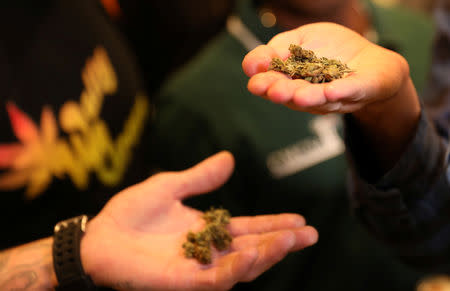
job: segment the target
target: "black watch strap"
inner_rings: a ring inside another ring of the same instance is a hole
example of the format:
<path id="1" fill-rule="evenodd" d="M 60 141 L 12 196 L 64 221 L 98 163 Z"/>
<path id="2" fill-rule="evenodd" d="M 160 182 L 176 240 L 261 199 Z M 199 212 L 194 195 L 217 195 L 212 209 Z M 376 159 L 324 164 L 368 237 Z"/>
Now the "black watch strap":
<path id="1" fill-rule="evenodd" d="M 54 268 L 58 282 L 58 285 L 55 290 L 58 291 L 72 291 L 93 290 L 97 290 L 93 282 L 83 269 L 80 257 L 80 241 L 85 232 L 85 228 L 88 218 L 87 214 L 62 221 L 56 224 L 54 231 L 53 252 L 53 262 Z"/>

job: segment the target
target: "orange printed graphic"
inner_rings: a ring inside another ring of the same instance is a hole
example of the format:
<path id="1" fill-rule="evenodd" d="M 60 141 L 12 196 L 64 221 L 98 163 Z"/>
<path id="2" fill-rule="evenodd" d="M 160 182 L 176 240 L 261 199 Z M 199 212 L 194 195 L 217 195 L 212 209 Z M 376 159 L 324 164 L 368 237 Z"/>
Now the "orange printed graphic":
<path id="1" fill-rule="evenodd" d="M 108 14 L 114 19 L 116 19 L 120 18 L 121 14 L 121 9 L 118 0 L 101 0 L 101 2 L 103 5 Z"/>
<path id="2" fill-rule="evenodd" d="M 45 192 L 54 178 L 63 179 L 68 177 L 79 190 L 87 189 L 89 182 L 89 175 L 92 171 L 104 185 L 114 186 L 119 183 L 131 157 L 133 147 L 137 144 L 143 130 L 144 124 L 148 114 L 148 101 L 146 96 L 138 94 L 120 133 L 114 140 L 110 133 L 108 126 L 101 118 L 100 114 L 105 96 L 115 93 L 117 89 L 117 78 L 106 51 L 102 48 L 96 48 L 93 57 L 87 60 L 85 68 L 82 73 L 82 79 L 85 87 L 78 102 L 71 100 L 67 101 L 61 108 L 59 112 L 59 123 L 50 107 L 43 107 L 40 124 L 35 123 L 13 103 L 6 104 L 12 128 L 19 142 L 11 144 L 0 144 L 0 169 L 9 170 L 0 175 L 0 190 L 15 190 L 24 187 L 27 198 L 32 199 Z M 66 133 L 67 137 L 60 137 L 59 128 Z"/>

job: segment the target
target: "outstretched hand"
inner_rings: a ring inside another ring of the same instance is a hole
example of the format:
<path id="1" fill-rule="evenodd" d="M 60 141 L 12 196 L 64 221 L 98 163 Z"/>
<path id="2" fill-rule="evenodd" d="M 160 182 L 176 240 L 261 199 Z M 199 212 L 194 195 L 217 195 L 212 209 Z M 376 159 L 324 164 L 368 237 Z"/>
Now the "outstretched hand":
<path id="1" fill-rule="evenodd" d="M 339 113 L 351 113 L 363 134 L 368 146 L 366 150 L 375 154 L 380 169 L 385 170 L 390 169 L 397 160 L 413 136 L 419 120 L 421 109 L 417 94 L 409 74 L 409 66 L 405 59 L 397 53 L 383 48 L 370 42 L 355 32 L 338 24 L 330 23 L 313 23 L 277 35 L 266 45 L 262 45 L 247 54 L 242 63 L 244 71 L 250 78 L 248 88 L 251 93 L 284 105 L 292 109 L 316 114 Z M 273 71 L 267 71 L 273 56 L 285 60 L 290 54 L 288 49 L 290 44 L 295 44 L 314 51 L 318 57 L 336 59 L 348 65 L 352 72 L 343 78 L 326 83 L 313 84 L 301 79 L 294 80 L 282 73 Z"/>
<path id="2" fill-rule="evenodd" d="M 278 262 L 290 252 L 300 250 L 315 243 L 318 235 L 315 229 L 305 225 L 305 221 L 301 216 L 294 214 L 287 214 L 232 218 L 228 228 L 234 239 L 229 250 L 219 252 L 213 249 L 213 262 L 208 265 L 201 265 L 196 260 L 185 258 L 182 246 L 188 231 L 199 231 L 204 225 L 201 212 L 183 205 L 182 199 L 214 190 L 223 184 L 233 172 L 234 161 L 230 153 L 222 152 L 185 171 L 179 172 L 169 172 L 158 174 L 139 184 L 124 190 L 111 199 L 97 217 L 90 221 L 81 245 L 81 256 L 84 269 L 98 285 L 111 287 L 120 290 L 228 290 L 238 282 L 252 280 Z"/>
<path id="3" fill-rule="evenodd" d="M 333 112 L 347 113 L 357 111 L 372 103 L 386 100 L 398 93 L 408 78 L 409 70 L 407 62 L 398 54 L 373 44 L 352 30 L 333 23 L 314 23 L 277 35 L 266 45 L 259 46 L 248 54 L 243 61 L 243 69 L 250 78 L 248 85 L 249 91 L 256 95 L 263 96 L 276 103 L 281 103 L 297 110 L 323 114 Z M 346 64 L 354 71 L 344 78 L 333 81 L 329 83 L 313 84 L 301 79 L 293 80 L 289 77 L 281 73 L 267 70 L 270 62 L 273 57 L 287 58 L 289 54 L 289 44 L 296 44 L 315 52 L 318 57 L 325 57 L 339 60 Z"/>

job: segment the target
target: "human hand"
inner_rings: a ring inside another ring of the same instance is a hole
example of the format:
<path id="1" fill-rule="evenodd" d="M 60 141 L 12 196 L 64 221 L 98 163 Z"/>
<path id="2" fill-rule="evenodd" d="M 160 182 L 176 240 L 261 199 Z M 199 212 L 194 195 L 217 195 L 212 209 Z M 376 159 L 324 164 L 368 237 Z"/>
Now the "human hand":
<path id="1" fill-rule="evenodd" d="M 386 170 L 392 167 L 406 147 L 413 135 L 420 118 L 420 103 L 409 73 L 409 67 L 405 59 L 397 53 L 383 48 L 370 42 L 352 30 L 333 23 L 312 23 L 277 35 L 266 45 L 260 46 L 247 54 L 242 63 L 244 71 L 250 78 L 248 88 L 250 92 L 268 99 L 274 102 L 283 104 L 292 109 L 316 114 L 339 113 L 351 113 L 360 128 L 368 147 L 364 150 L 373 152 L 377 158 L 380 169 Z M 354 71 L 343 78 L 327 83 L 313 84 L 301 79 L 294 80 L 282 73 L 267 70 L 272 58 L 277 57 L 285 60 L 290 53 L 288 49 L 290 44 L 296 44 L 315 52 L 317 56 L 340 60 L 345 63 Z"/>
<path id="2" fill-rule="evenodd" d="M 301 216 L 294 214 L 287 214 L 232 218 L 228 227 L 233 239 L 230 249 L 220 252 L 213 250 L 213 260 L 211 265 L 201 265 L 196 260 L 185 258 L 182 246 L 188 231 L 199 231 L 204 225 L 201 212 L 183 205 L 181 200 L 190 196 L 209 192 L 221 186 L 229 177 L 233 170 L 234 162 L 230 153 L 222 152 L 185 171 L 160 173 L 139 184 L 125 190 L 113 197 L 96 217 L 88 223 L 86 233 L 81 242 L 81 256 L 83 267 L 97 285 L 110 287 L 120 290 L 228 290 L 237 282 L 252 280 L 275 264 L 290 252 L 300 250 L 315 243 L 318 235 L 315 229 L 305 225 L 305 221 Z"/>
<path id="3" fill-rule="evenodd" d="M 370 42 L 352 30 L 333 23 L 314 23 L 277 35 L 266 45 L 259 46 L 248 54 L 243 61 L 244 72 L 250 77 L 248 88 L 255 95 L 263 96 L 276 103 L 282 103 L 296 110 L 324 114 L 332 112 L 346 113 L 351 112 L 356 112 L 369 105 L 378 104 L 396 95 L 409 79 L 409 68 L 405 59 L 398 54 L 383 48 Z M 273 57 L 287 58 L 289 54 L 289 44 L 295 44 L 314 51 L 318 57 L 325 57 L 340 60 L 348 65 L 354 72 L 343 78 L 335 80 L 329 83 L 313 84 L 301 79 L 293 80 L 284 74 L 273 71 L 266 71 Z"/>

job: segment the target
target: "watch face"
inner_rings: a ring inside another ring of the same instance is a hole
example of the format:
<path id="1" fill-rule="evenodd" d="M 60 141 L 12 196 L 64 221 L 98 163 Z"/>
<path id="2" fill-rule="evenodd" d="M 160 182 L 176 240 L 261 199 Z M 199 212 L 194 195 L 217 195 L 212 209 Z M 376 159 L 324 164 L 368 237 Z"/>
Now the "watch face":
<path id="1" fill-rule="evenodd" d="M 77 217 L 76 217 L 65 220 L 60 222 L 55 225 L 54 231 L 55 233 L 60 231 L 62 227 L 63 228 L 67 228 L 70 224 L 80 224 L 81 231 L 85 233 L 85 229 L 88 218 L 87 215 L 82 215 Z"/>

